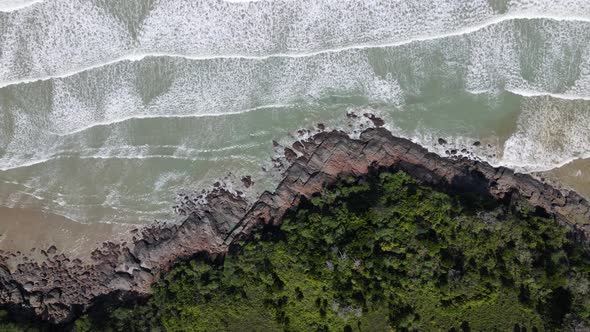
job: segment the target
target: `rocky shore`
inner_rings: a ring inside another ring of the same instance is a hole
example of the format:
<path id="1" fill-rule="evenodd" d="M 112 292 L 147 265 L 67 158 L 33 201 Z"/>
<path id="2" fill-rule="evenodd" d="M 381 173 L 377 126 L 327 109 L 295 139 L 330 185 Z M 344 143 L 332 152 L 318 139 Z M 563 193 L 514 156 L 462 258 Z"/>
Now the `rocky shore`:
<path id="1" fill-rule="evenodd" d="M 467 192 L 485 196 L 508 203 L 516 198 L 526 200 L 533 206 L 555 217 L 557 221 L 568 225 L 582 237 L 590 237 L 590 203 L 574 192 L 562 192 L 527 175 L 517 174 L 507 168 L 495 168 L 485 163 L 454 155 L 449 158 L 441 157 L 408 140 L 392 136 L 390 132 L 380 127 L 364 130 L 357 140 L 340 131 L 320 132 L 285 149 L 285 156 L 291 162 L 275 192 L 264 192 L 254 203 L 221 187 L 201 197 L 185 196 L 177 210 L 186 215 L 185 221 L 177 225 L 158 224 L 133 231 L 133 241 L 120 243 L 108 242 L 92 252 L 92 262 L 88 263 L 56 253 L 50 248 L 46 252 L 46 259 L 39 261 L 25 261 L 15 266 L 10 263 L 11 253 L 0 253 L 0 305 L 35 315 L 43 320 L 55 323 L 64 323 L 70 321 L 96 303 L 109 299 L 141 298 L 149 296 L 150 286 L 178 260 L 188 258 L 197 254 L 206 254 L 212 258 L 224 255 L 232 243 L 245 236 L 258 224 L 279 224 L 286 212 L 296 207 L 302 199 L 310 197 L 343 178 L 366 174 L 374 169 L 388 169 L 403 170 L 424 183 L 449 192 Z M 251 183 L 251 178 L 245 178 L 244 183 Z"/>

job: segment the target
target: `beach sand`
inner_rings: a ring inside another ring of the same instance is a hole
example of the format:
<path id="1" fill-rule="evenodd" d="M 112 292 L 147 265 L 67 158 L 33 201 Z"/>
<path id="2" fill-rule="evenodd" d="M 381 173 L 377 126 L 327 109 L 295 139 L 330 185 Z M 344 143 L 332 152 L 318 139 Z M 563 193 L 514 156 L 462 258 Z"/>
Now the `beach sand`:
<path id="1" fill-rule="evenodd" d="M 20 261 L 19 257 L 27 256 L 31 259 L 44 259 L 43 251 L 47 252 L 52 245 L 57 248 L 56 254 L 64 253 L 73 258 L 78 258 L 84 261 L 89 260 L 92 251 L 100 246 L 104 241 L 128 241 L 131 237 L 131 230 L 141 225 L 131 225 L 97 223 L 85 224 L 74 221 L 61 216 L 47 213 L 37 209 L 9 208 L 0 207 L 0 250 L 16 253 L 16 261 Z M 535 177 L 544 179 L 549 183 L 559 188 L 574 190 L 584 197 L 590 200 L 590 159 L 580 159 L 567 164 L 562 167 L 546 172 L 534 173 Z"/>
<path id="2" fill-rule="evenodd" d="M 0 208 L 0 250 L 15 252 L 19 252 L 31 258 L 42 258 L 41 250 L 47 251 L 49 247 L 53 245 L 57 248 L 56 254 L 65 253 L 70 257 L 85 260 L 89 259 L 92 251 L 105 241 L 114 241 L 120 239 L 124 240 L 130 237 L 129 230 L 137 226 L 131 225 L 105 224 L 101 223 L 89 224 L 84 224 L 76 222 L 61 216 L 46 213 L 38 210 L 14 208 Z"/>
<path id="3" fill-rule="evenodd" d="M 590 200 L 590 159 L 577 159 L 559 168 L 537 174 L 537 176 L 545 177 L 550 183 L 556 186 L 574 190 L 582 196 Z"/>

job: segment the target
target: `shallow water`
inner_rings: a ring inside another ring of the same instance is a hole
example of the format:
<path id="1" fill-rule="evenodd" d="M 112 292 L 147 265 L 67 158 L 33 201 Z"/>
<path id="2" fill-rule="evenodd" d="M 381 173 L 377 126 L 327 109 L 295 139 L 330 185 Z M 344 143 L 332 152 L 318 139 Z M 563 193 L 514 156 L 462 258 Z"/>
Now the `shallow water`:
<path id="1" fill-rule="evenodd" d="M 569 180 L 575 170 L 563 166 L 577 159 L 590 158 L 590 21 L 590 2 L 579 0 L 378 1 L 310 0 L 197 1 L 115 0 L 0 0 L 0 206 L 41 210 L 84 223 L 140 223 L 170 218 L 177 190 L 204 187 L 229 173 L 254 176 L 254 193 L 272 187 L 273 179 L 262 171 L 273 155 L 272 139 L 289 143 L 295 130 L 323 122 L 334 128 L 344 126 L 345 112 L 371 110 L 385 118 L 391 131 L 419 142 L 442 154 L 447 147 L 436 146 L 437 137 L 470 147 L 479 157 L 493 164 L 513 167 L 522 172 L 547 171 L 583 194 L 588 192 L 588 182 Z M 471 146 L 476 139 L 484 142 L 482 149 Z M 589 164 L 581 163 L 583 173 Z"/>

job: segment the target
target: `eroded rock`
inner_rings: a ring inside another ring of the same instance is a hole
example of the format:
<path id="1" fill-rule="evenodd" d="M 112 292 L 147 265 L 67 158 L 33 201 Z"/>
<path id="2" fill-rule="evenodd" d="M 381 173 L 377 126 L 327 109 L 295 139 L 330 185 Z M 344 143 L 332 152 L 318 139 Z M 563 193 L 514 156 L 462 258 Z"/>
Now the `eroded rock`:
<path id="1" fill-rule="evenodd" d="M 56 323 L 67 322 L 92 305 L 94 299 L 112 294 L 126 294 L 142 297 L 150 295 L 150 286 L 178 260 L 188 258 L 197 253 L 204 253 L 212 257 L 225 255 L 233 242 L 247 235 L 258 223 L 279 224 L 287 211 L 296 207 L 303 198 L 310 198 L 314 194 L 344 178 L 363 175 L 374 169 L 403 170 L 424 183 L 447 191 L 475 193 L 506 202 L 516 198 L 527 200 L 531 205 L 543 209 L 587 238 L 590 233 L 590 204 L 574 192 L 562 192 L 527 175 L 516 174 L 510 169 L 493 167 L 486 163 L 456 156 L 452 159 L 441 157 L 408 140 L 395 137 L 385 129 L 377 128 L 363 131 L 357 140 L 340 131 L 320 132 L 297 144 L 298 155 L 287 147 L 284 154 L 291 163 L 274 192 L 265 192 L 253 203 L 218 186 L 198 199 L 188 195 L 179 207 L 186 217 L 181 224 L 156 224 L 132 232 L 135 237 L 132 243 L 107 242 L 93 252 L 91 265 L 71 259 L 65 254 L 56 255 L 57 250 L 49 247 L 42 262 L 26 261 L 11 271 L 8 261 L 12 255 L 7 253 L 0 258 L 0 303 L 20 307 L 38 314 L 40 318 Z"/>

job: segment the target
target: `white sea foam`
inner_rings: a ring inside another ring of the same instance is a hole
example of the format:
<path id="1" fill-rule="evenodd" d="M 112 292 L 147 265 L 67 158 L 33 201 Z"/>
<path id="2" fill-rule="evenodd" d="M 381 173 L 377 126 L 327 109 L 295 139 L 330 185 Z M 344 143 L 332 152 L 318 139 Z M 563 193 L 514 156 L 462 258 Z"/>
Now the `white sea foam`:
<path id="1" fill-rule="evenodd" d="M 198 149 L 174 145 L 152 145 L 130 146 L 123 146 L 92 148 L 83 148 L 69 151 L 65 150 L 58 151 L 35 160 L 17 161 L 13 160 L 3 161 L 5 163 L 0 163 L 0 171 L 7 171 L 12 169 L 29 167 L 60 159 L 167 159 L 171 159 L 191 161 L 204 160 L 221 160 L 225 158 L 239 159 L 249 161 L 253 161 L 245 156 L 231 155 L 227 155 L 222 158 L 216 158 L 215 154 L 231 151 L 241 151 L 259 146 L 257 143 L 244 144 L 225 146 L 220 148 Z M 171 154 L 153 154 L 149 152 L 151 151 L 166 148 L 174 152 Z M 34 189 L 33 187 L 13 181 L 4 181 L 2 182 L 24 186 L 30 189 Z M 200 155 L 208 155 L 203 157 Z"/>
<path id="2" fill-rule="evenodd" d="M 149 57 L 161 57 L 180 58 L 190 60 L 240 59 L 253 60 L 266 60 L 274 58 L 294 58 L 311 57 L 327 53 L 336 53 L 351 50 L 362 50 L 367 49 L 395 47 L 415 43 L 460 36 L 470 34 L 494 25 L 513 20 L 523 20 L 546 19 L 560 21 L 583 22 L 590 22 L 590 17 L 576 16 L 565 16 L 546 14 L 513 13 L 495 17 L 471 26 L 466 27 L 453 31 L 446 32 L 434 35 L 421 35 L 411 38 L 393 41 L 383 41 L 376 43 L 364 43 L 347 45 L 336 47 L 313 50 L 272 53 L 259 55 L 253 54 L 199 54 L 163 52 L 147 52 L 140 49 L 131 51 L 131 52 L 106 61 L 72 69 L 50 75 L 35 77 L 17 79 L 5 81 L 0 81 L 0 88 L 12 85 L 24 84 L 72 76 L 83 72 L 100 68 L 121 62 L 128 61 L 133 62 L 142 60 Z"/>
<path id="3" fill-rule="evenodd" d="M 10 13 L 1 24 L 6 36 L 1 46 L 5 54 L 0 60 L 0 75 L 3 85 L 68 75 L 118 61 L 133 60 L 150 55 L 169 55 L 193 58 L 231 57 L 309 56 L 324 52 L 338 52 L 342 50 L 389 46 L 466 34 L 503 21 L 521 18 L 536 18 L 589 21 L 590 5 L 580 2 L 566 5 L 537 1 L 531 4 L 514 2 L 503 15 L 498 13 L 483 0 L 466 2 L 444 1 L 427 1 L 397 2 L 372 0 L 364 2 L 335 0 L 311 1 L 260 1 L 244 3 L 232 3 L 211 0 L 190 2 L 180 1 L 159 2 L 148 8 L 143 16 L 131 17 L 128 8 L 108 2 L 105 9 L 88 1 L 56 0 L 40 3 L 36 11 Z M 73 25 L 77 29 L 63 29 Z"/>
<path id="4" fill-rule="evenodd" d="M 449 157 L 448 152 L 452 149 L 458 150 L 467 149 L 467 154 L 459 152 L 458 155 L 486 162 L 495 167 L 507 167 L 522 173 L 543 172 L 562 167 L 576 160 L 590 158 L 590 152 L 586 151 L 582 152 L 576 151 L 576 146 L 565 152 L 557 151 L 558 155 L 553 154 L 557 152 L 543 142 L 533 142 L 537 137 L 529 133 L 517 133 L 504 144 L 498 141 L 489 147 L 483 146 L 475 148 L 472 143 L 479 138 L 460 136 L 452 136 L 444 135 L 428 129 L 409 133 L 391 124 L 387 124 L 384 126 L 396 136 L 408 139 L 443 157 Z M 444 136 L 447 143 L 443 146 L 436 142 L 440 136 Z M 574 129 L 575 133 L 569 136 L 581 134 L 582 125 Z M 535 125 L 534 131 L 538 132 L 543 125 Z M 532 149 L 538 150 L 531 154 Z M 587 124 L 585 118 L 582 123 Z M 543 152 L 538 153 L 539 149 Z M 520 128 L 524 127 L 523 123 Z"/>
<path id="5" fill-rule="evenodd" d="M 9 12 L 19 10 L 27 7 L 32 6 L 45 0 L 0 0 L 0 12 Z"/>
<path id="6" fill-rule="evenodd" d="M 506 91 L 511 93 L 517 95 L 524 97 L 545 97 L 543 96 L 551 97 L 556 99 L 571 100 L 579 100 L 590 101 L 590 95 L 581 95 L 569 93 L 554 93 L 542 91 L 536 91 L 528 89 L 510 88 L 506 88 L 503 90 L 496 89 L 492 90 L 485 89 L 477 90 L 466 89 L 467 92 L 475 95 L 492 94 L 496 94 L 502 91 Z"/>
<path id="7" fill-rule="evenodd" d="M 118 159 L 137 160 L 158 159 L 162 160 L 171 159 L 187 161 L 215 161 L 233 159 L 251 162 L 257 162 L 254 160 L 241 155 L 235 155 L 219 157 L 186 157 L 170 155 L 117 155 L 103 154 L 105 155 L 81 156 L 75 156 L 55 155 L 47 158 L 22 162 L 17 166 L 0 167 L 0 171 L 5 171 L 13 169 L 29 167 L 61 159 L 102 159 L 107 160 Z"/>
<path id="8" fill-rule="evenodd" d="M 274 0 L 221 0 L 230 3 L 248 3 L 252 2 L 265 1 L 270 2 Z"/>
<path id="9" fill-rule="evenodd" d="M 288 108 L 294 105 L 290 104 L 268 104 L 242 110 L 216 113 L 181 114 L 151 114 L 143 115 L 141 114 L 127 117 L 115 118 L 109 121 L 101 122 L 93 122 L 92 124 L 64 133 L 52 133 L 58 136 L 67 136 L 79 133 L 95 127 L 108 126 L 127 121 L 136 119 L 179 118 L 190 118 L 213 117 L 229 116 L 234 115 L 242 114 L 259 110 L 275 108 Z"/>
<path id="10" fill-rule="evenodd" d="M 543 171 L 562 166 L 576 159 L 581 159 L 590 157 L 589 145 L 590 147 L 590 113 L 586 102 L 555 99 L 548 97 L 538 97 L 524 100 L 521 114 L 518 121 L 518 128 L 505 144 L 503 156 L 501 163 L 508 166 L 534 171 Z"/>
<path id="11" fill-rule="evenodd" d="M 392 75 L 379 75 L 372 69 L 369 59 L 364 55 L 350 54 L 324 54 L 310 59 L 306 58 L 284 59 L 278 62 L 263 62 L 247 60 L 215 60 L 204 62 L 177 59 L 171 62 L 164 59 L 153 59 L 148 63 L 127 63 L 114 65 L 103 70 L 53 81 L 51 90 L 42 85 L 25 89 L 27 95 L 33 93 L 32 108 L 22 109 L 20 104 L 0 104 L 0 108 L 12 113 L 18 119 L 12 132 L 17 133 L 5 146 L 5 158 L 20 155 L 25 159 L 41 146 L 47 151 L 58 150 L 62 137 L 74 135 L 93 128 L 106 127 L 133 119 L 225 116 L 245 113 L 264 108 L 270 108 L 287 110 L 290 105 L 318 100 L 335 92 L 368 97 L 370 101 L 394 104 L 401 102 L 401 90 L 397 81 Z M 141 90 L 157 88 L 156 92 L 146 96 Z M 143 77 L 144 73 L 157 71 L 157 77 Z M 42 100 L 45 94 L 51 103 L 36 102 L 35 97 Z M 158 88 L 160 81 L 166 83 Z M 20 93 L 16 87 L 15 93 Z"/>
<path id="12" fill-rule="evenodd" d="M 529 97 L 548 95 L 558 98 L 589 100 L 590 96 L 584 89 L 586 73 L 573 71 L 569 76 L 578 78 L 567 85 L 568 75 L 550 67 L 564 56 L 559 52 L 545 55 L 538 74 L 532 78 L 526 77 L 520 69 L 522 55 L 528 52 L 528 44 L 521 44 L 515 31 L 535 29 L 539 39 L 555 45 L 554 49 L 574 47 L 584 52 L 590 43 L 586 24 L 554 21 L 508 21 L 498 25 L 492 25 L 467 35 L 381 49 L 374 56 L 371 50 L 356 49 L 332 53 L 321 53 L 314 56 L 258 59 L 229 59 L 191 60 L 180 58 L 150 58 L 143 61 L 117 63 L 73 76 L 52 80 L 51 109 L 22 109 L 20 104 L 6 106 L 6 111 L 15 114 L 17 135 L 5 142 L 4 167 L 17 167 L 26 160 L 41 146 L 49 152 L 62 150 L 63 138 L 100 127 L 108 127 L 135 119 L 211 116 L 243 113 L 266 107 L 284 108 L 288 105 L 313 102 L 329 96 L 351 95 L 367 98 L 369 103 L 382 103 L 402 107 L 405 95 L 420 96 L 423 83 L 435 74 L 443 82 L 457 80 L 456 75 L 465 75 L 467 90 L 484 91 L 506 90 Z M 413 54 L 412 77 L 401 75 L 399 61 L 408 54 Z M 25 90 L 27 95 L 43 95 L 44 84 L 27 87 L 9 87 L 14 94 Z M 450 61 L 437 65 L 433 65 L 437 53 L 441 53 Z M 158 90 L 142 98 L 142 90 Z M 34 107 L 46 107 L 46 103 L 33 103 Z M 569 32 L 568 38 L 563 38 L 563 31 Z M 254 99 L 260 105 L 251 105 Z M 119 135 L 128 135 L 122 130 Z"/>
<path id="13" fill-rule="evenodd" d="M 505 90 L 521 96 L 528 97 L 541 97 L 546 96 L 558 99 L 569 100 L 583 100 L 590 101 L 590 95 L 579 95 L 567 93 L 555 93 L 536 91 L 521 89 L 508 88 Z"/>
<path id="14" fill-rule="evenodd" d="M 8 13 L 0 13 L 0 30 L 2 35 L 0 39 L 0 48 L 2 52 L 0 59 L 0 77 L 5 81 L 31 77 L 41 77 L 83 66 L 97 57 L 113 58 L 131 48 L 133 43 L 128 32 L 122 24 L 113 17 L 107 14 L 89 1 L 65 1 L 54 0 L 41 2 L 24 10 L 20 10 Z"/>
<path id="15" fill-rule="evenodd" d="M 116 221 L 119 213 L 144 219 L 169 208 L 164 198 L 173 187 L 192 185 L 230 169 L 259 169 L 264 155 L 256 147 L 273 129 L 254 128 L 263 136 L 248 135 L 246 121 L 260 121 L 304 109 L 311 118 L 326 111 L 321 105 L 337 103 L 369 106 L 385 114 L 409 108 L 443 112 L 446 101 L 467 91 L 488 95 L 489 103 L 501 105 L 504 90 L 522 96 L 523 104 L 516 131 L 505 144 L 501 159 L 479 151 L 491 164 L 513 166 L 525 171 L 551 168 L 588 155 L 590 83 L 590 2 L 565 0 L 496 1 L 283 0 L 111 1 L 80 0 L 12 1 L 10 9 L 0 0 L 0 97 L 0 134 L 0 177 L 28 186 L 17 188 L 26 193 L 9 198 L 0 190 L 0 202 L 32 199 L 27 194 L 46 197 L 50 208 L 74 219 Z M 438 130 L 422 123 L 417 132 L 396 131 L 444 154 L 428 135 Z M 448 144 L 468 143 L 472 138 L 457 133 Z M 486 111 L 485 98 L 465 97 L 479 100 L 473 111 Z M 450 121 L 465 122 L 460 113 L 449 112 Z M 462 129 L 470 127 L 470 123 L 456 125 Z"/>

